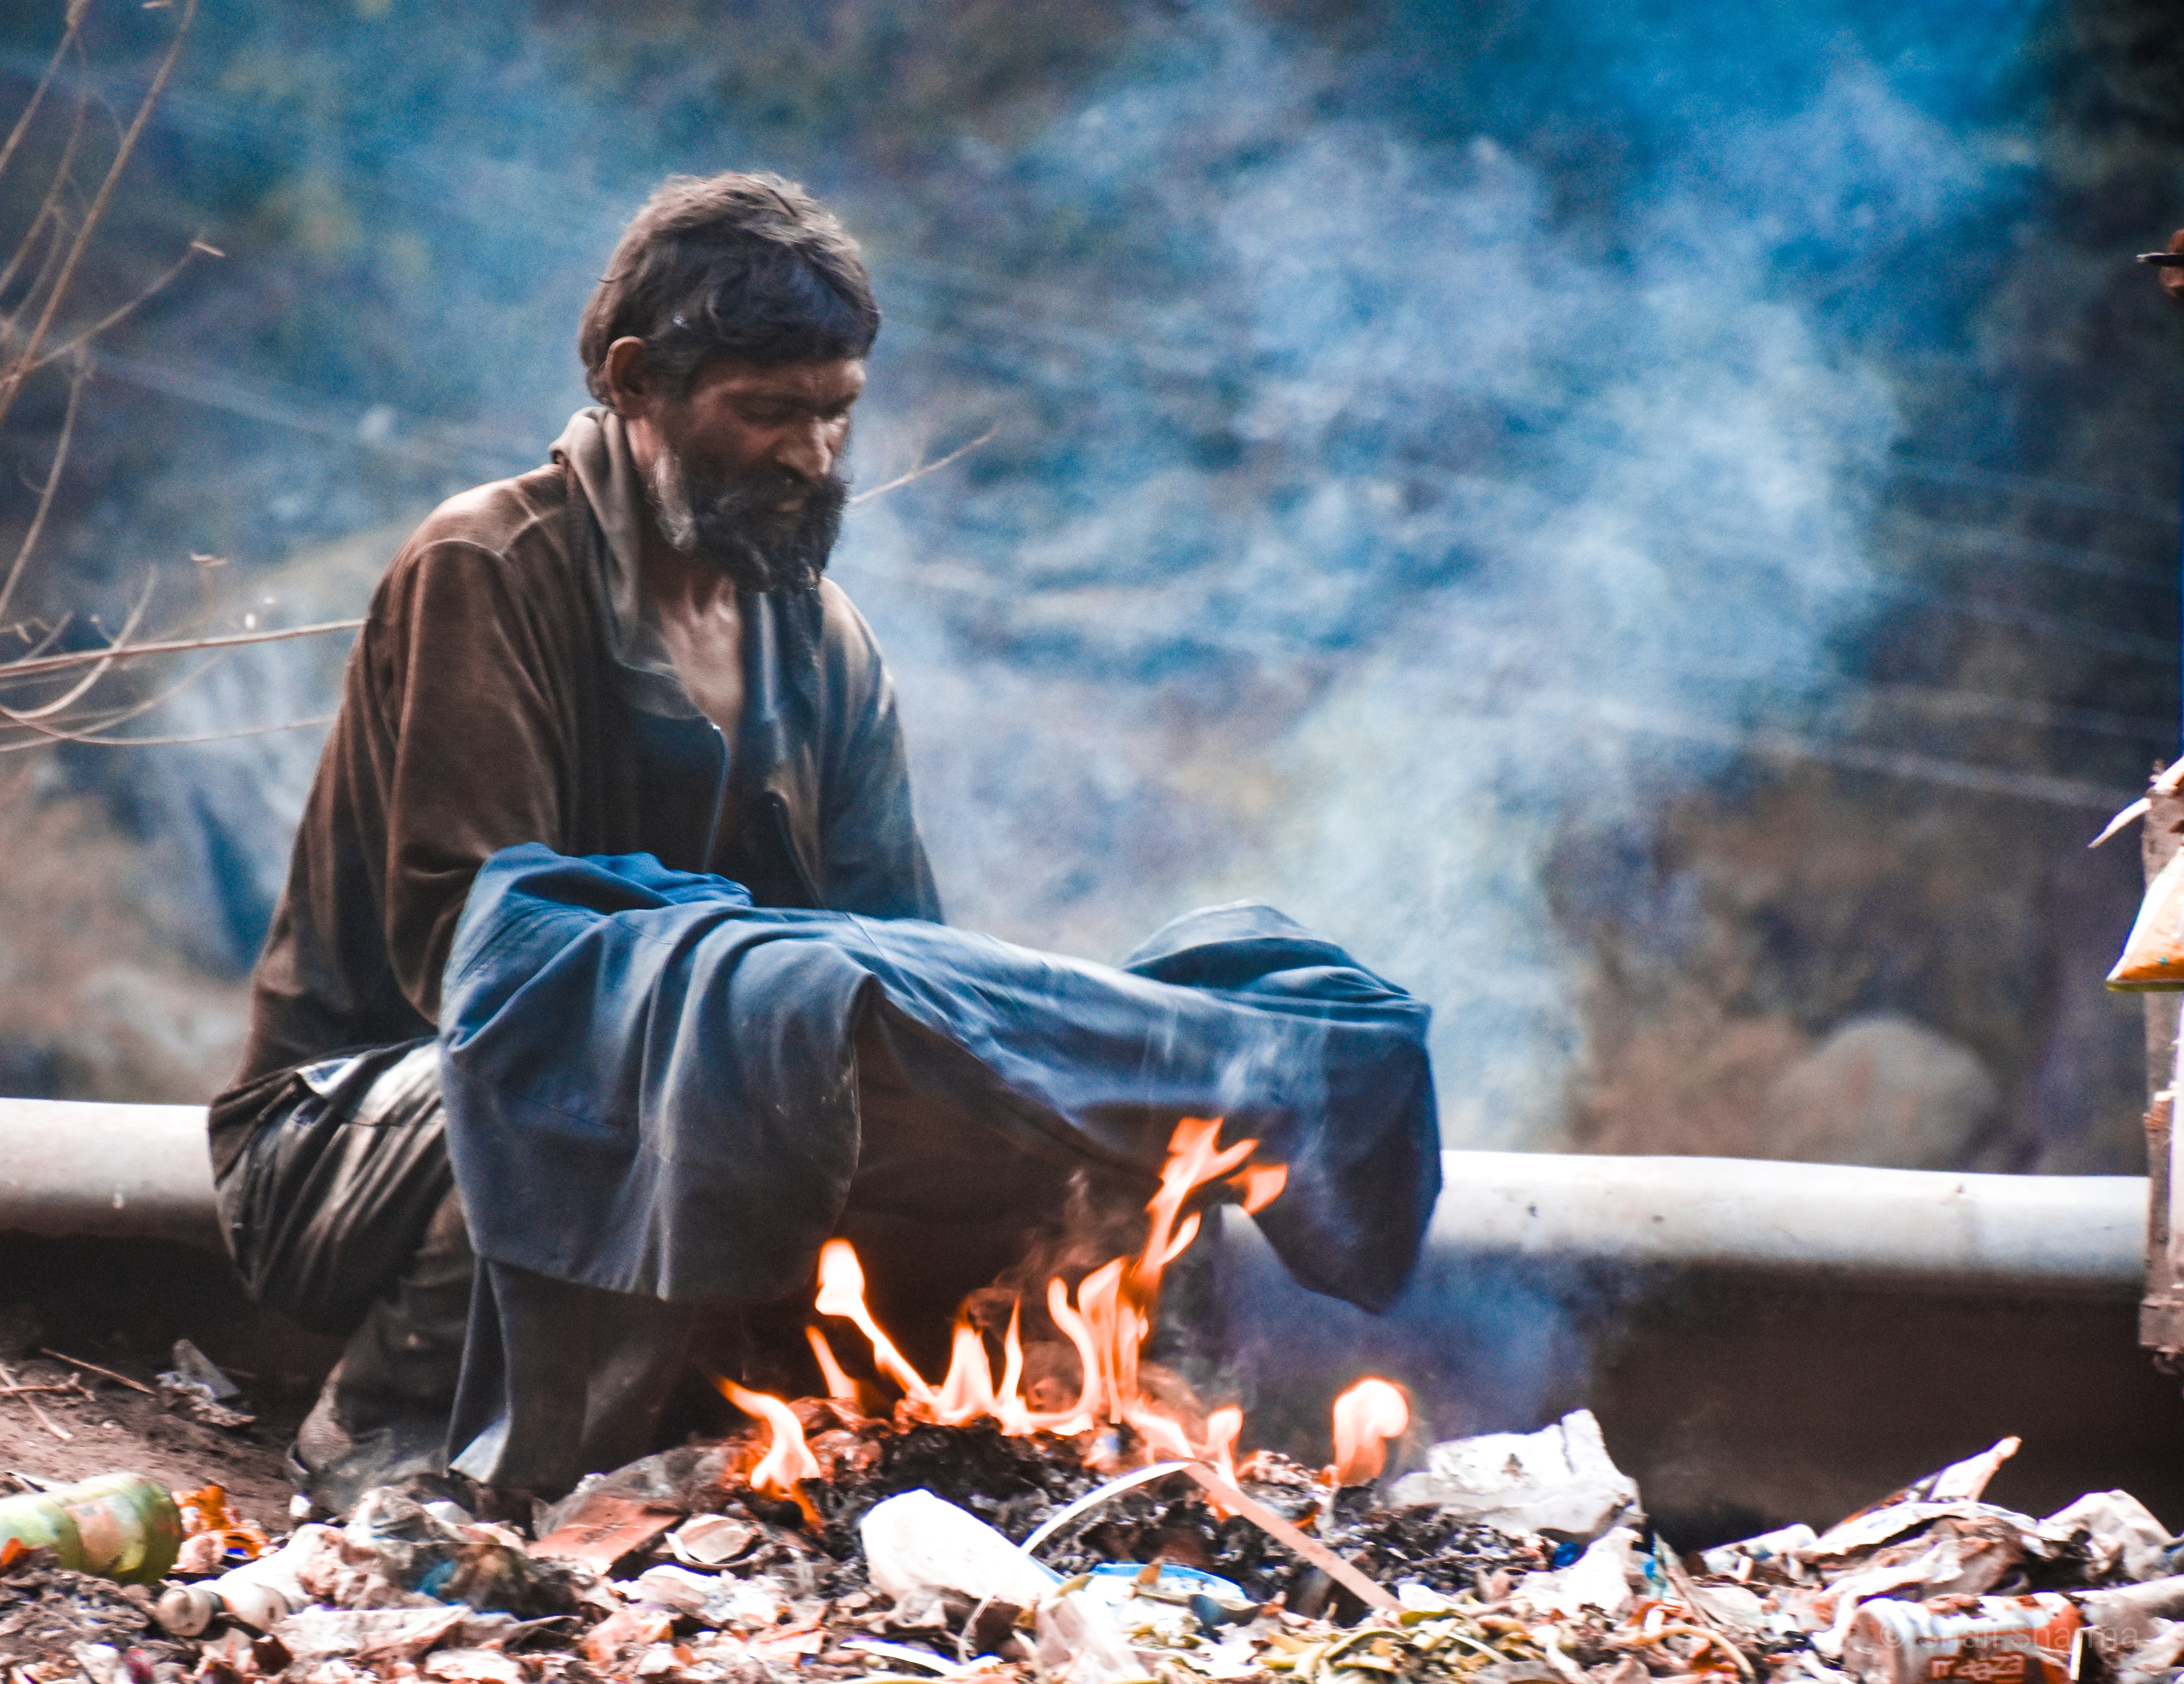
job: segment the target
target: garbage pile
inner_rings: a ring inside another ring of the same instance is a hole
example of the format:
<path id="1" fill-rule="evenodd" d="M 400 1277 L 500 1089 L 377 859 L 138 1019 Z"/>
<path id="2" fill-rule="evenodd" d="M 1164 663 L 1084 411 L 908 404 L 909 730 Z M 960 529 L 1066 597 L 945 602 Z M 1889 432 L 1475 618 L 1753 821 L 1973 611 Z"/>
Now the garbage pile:
<path id="1" fill-rule="evenodd" d="M 586 1485 L 523 1526 L 478 1518 L 437 1481 L 370 1492 L 348 1515 L 273 1536 L 229 1509 L 217 1487 L 180 1496 L 127 1475 L 0 1501 L 0 1676 L 9 1684 L 248 1684 L 393 1680 L 912 1684 L 940 1678 L 1001 1684 L 1377 1684 L 1403 1678 L 1473 1684 L 1632 1684 L 1684 1676 L 1741 1684 L 1902 1684 L 1953 1678 L 1987 1684 L 2158 1684 L 2184 1670 L 2184 1546 L 2127 1494 L 2096 1492 L 2040 1520 L 1981 1500 L 2014 1440 L 1943 1469 L 1819 1533 L 1801 1525 L 1683 1559 L 1658 1534 L 1584 1412 L 1536 1432 L 1451 1441 L 1388 1488 L 1330 1486 L 1314 1471 L 1263 1452 L 1229 1470 L 1203 1463 L 1162 1463 L 1108 1477 L 1087 1467 L 1077 1441 L 917 1422 L 862 1423 L 825 1401 L 802 1406 L 826 1469 L 786 1502 L 745 1484 L 765 1436 L 666 1453 Z"/>

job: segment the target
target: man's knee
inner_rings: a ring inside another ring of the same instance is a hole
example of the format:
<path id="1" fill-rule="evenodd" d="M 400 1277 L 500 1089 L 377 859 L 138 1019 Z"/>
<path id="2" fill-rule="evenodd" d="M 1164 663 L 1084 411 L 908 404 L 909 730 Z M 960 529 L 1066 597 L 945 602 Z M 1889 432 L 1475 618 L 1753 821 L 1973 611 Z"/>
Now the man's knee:
<path id="1" fill-rule="evenodd" d="M 219 1201 L 232 1254 L 252 1297 L 315 1330 L 346 1334 L 355 1329 L 380 1296 L 421 1269 L 420 1286 L 466 1291 L 471 1262 L 460 1204 L 454 1193 L 433 1045 L 424 1041 L 388 1048 L 300 1073 L 270 1105 L 220 1180 Z"/>

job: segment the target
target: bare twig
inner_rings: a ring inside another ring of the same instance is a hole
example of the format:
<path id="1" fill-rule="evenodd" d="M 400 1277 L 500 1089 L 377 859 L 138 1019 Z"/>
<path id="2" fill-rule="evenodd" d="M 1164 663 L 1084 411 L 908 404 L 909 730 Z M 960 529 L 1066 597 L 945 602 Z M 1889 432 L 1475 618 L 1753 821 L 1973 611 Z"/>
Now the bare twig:
<path id="1" fill-rule="evenodd" d="M 999 430 L 995 427 L 938 460 L 923 464 L 878 487 L 857 493 L 847 499 L 850 504 L 859 504 L 899 488 L 946 467 L 991 440 Z"/>
<path id="2" fill-rule="evenodd" d="M 0 706 L 0 725 L 20 727 L 50 740 L 83 743 L 99 740 L 90 733 L 105 731 L 153 711 L 192 687 L 228 658 L 229 652 L 223 652 L 192 672 L 149 696 L 67 726 L 47 725 L 42 722 L 56 705 L 36 711 L 19 711 Z M 71 697 L 96 681 L 96 669 L 92 678 L 80 682 Z"/>
<path id="3" fill-rule="evenodd" d="M 90 733 L 106 731 L 153 711 L 193 686 L 226 658 L 223 655 L 149 696 L 64 725 L 44 723 L 45 709 L 26 713 L 0 708 L 0 729 L 10 727 L 24 729 L 53 741 L 83 742 Z"/>
<path id="4" fill-rule="evenodd" d="M 93 1373 L 148 1396 L 158 1397 L 155 1388 L 126 1375 L 88 1361 L 64 1354 L 48 1347 L 41 1347 L 41 1354 L 66 1364 Z"/>
<path id="5" fill-rule="evenodd" d="M 64 1441 L 72 1441 L 73 1435 L 53 1421 L 31 1397 L 23 1397 L 20 1400 L 39 1423 L 56 1436 Z M 13 1373 L 4 1365 L 0 1365 L 0 1383 L 12 1390 L 19 1385 Z"/>
<path id="6" fill-rule="evenodd" d="M 63 332 L 61 321 L 85 258 L 173 73 L 195 17 L 198 0 L 177 0 L 172 36 L 131 109 L 114 109 L 88 75 L 80 78 L 64 143 L 32 214 L 0 270 L 0 294 L 10 301 L 0 317 L 0 421 L 4 421 L 34 373 L 70 361 L 67 406 L 43 479 L 29 525 L 0 577 L 0 622 L 15 599 L 44 539 L 75 433 L 94 343 L 170 285 L 200 254 L 223 255 L 200 231 L 164 270 L 124 303 Z M 0 697 L 20 680 L 46 700 L 12 706 L 0 701 L 0 755 L 60 742 L 116 746 L 203 742 L 322 723 L 317 717 L 214 732 L 147 736 L 114 735 L 114 728 L 153 710 L 205 677 L 223 653 L 245 645 L 359 628 L 359 620 L 228 634 L 139 640 L 150 599 L 149 583 L 120 628 L 99 648 L 51 654 L 59 627 L 14 660 L 0 659 Z M 119 705 L 93 705 L 92 694 L 123 666 L 146 656 L 181 655 L 214 651 L 216 658 L 151 694 Z M 91 0 L 68 0 L 66 27 L 27 106 L 0 148 L 0 173 L 14 162 L 64 65 L 82 63 L 81 29 Z M 77 179 L 77 162 L 93 105 L 113 122 L 114 138 L 102 177 L 87 198 Z M 31 627 L 17 627 L 22 643 L 31 642 Z"/>
<path id="7" fill-rule="evenodd" d="M 136 747 L 197 744 L 329 725 L 337 716 L 326 714 L 248 727 L 237 727 L 197 733 L 115 738 L 64 733 L 53 733 L 53 739 L 85 746 Z M 0 744 L 0 756 L 47 746 L 45 738 L 24 742 Z"/>
<path id="8" fill-rule="evenodd" d="M 124 661 L 147 656 L 258 644 L 359 629 L 367 622 L 359 617 L 300 626 L 189 639 L 159 641 L 24 660 L 0 666 L 0 682 L 8 682 L 61 669 L 109 661 Z"/>
<path id="9" fill-rule="evenodd" d="M 1396 1598 L 1384 1588 L 1324 1545 L 1309 1537 L 1279 1514 L 1245 1495 L 1210 1464 L 1195 1461 L 1185 1464 L 1181 1470 L 1207 1491 L 1223 1507 L 1245 1516 L 1369 1605 L 1390 1609 L 1399 1606 Z"/>
<path id="10" fill-rule="evenodd" d="M 0 420 L 4 420 L 45 340 L 75 272 L 157 103 L 172 74 L 196 11 L 197 0 L 184 0 L 174 36 L 138 106 L 81 225 L 64 267 L 47 291 L 45 305 L 16 362 L 0 378 Z"/>
<path id="11" fill-rule="evenodd" d="M 36 277 L 14 309 L 0 322 L 0 341 L 12 340 L 20 314 L 36 299 L 66 244 L 68 231 L 65 217 L 59 208 L 60 200 L 73 186 L 73 167 L 89 109 L 88 92 L 81 92 L 69 135 L 42 200 L 0 276 L 0 293 L 4 293 L 37 245 L 42 233 L 46 237 L 45 254 Z"/>
<path id="12" fill-rule="evenodd" d="M 86 376 L 80 367 L 70 381 L 69 399 L 54 454 L 31 525 L 3 581 L 0 581 L 0 616 L 3 615 L 29 560 L 42 533 L 67 457 L 78 412 L 81 392 Z"/>
<path id="13" fill-rule="evenodd" d="M 50 216 L 50 237 L 45 243 L 40 267 L 25 288 L 14 308 L 0 319 L 0 349 L 12 343 L 16 337 L 18 324 L 24 313 L 36 306 L 64 258 L 70 234 L 64 216 L 57 210 Z M 26 256 L 36 248 L 27 244 L 18 254 Z M 57 183 L 54 192 L 58 192 L 61 184 Z"/>
<path id="14" fill-rule="evenodd" d="M 73 619 L 73 615 L 64 615 L 61 620 L 45 630 L 36 644 L 32 644 L 22 658 L 29 659 L 39 657 L 59 638 Z M 5 630 L 27 640 L 36 622 L 24 621 Z"/>
<path id="15" fill-rule="evenodd" d="M 90 673 L 57 700 L 36 709 L 19 711 L 0 705 L 0 717 L 19 725 L 60 712 L 89 690 L 107 671 L 109 663 L 94 664 Z M 125 644 L 135 633 L 148 607 L 156 575 L 148 579 L 145 590 L 133 605 L 114 644 Z M 12 571 L 4 587 L 0 587 L 0 605 L 4 605 L 6 594 L 14 583 L 15 572 Z M 40 518 L 43 516 L 45 505 L 42 502 Z M 48 496 L 53 480 L 48 477 Z M 19 554 L 18 572 L 23 557 Z"/>
<path id="16" fill-rule="evenodd" d="M 42 368 L 63 360 L 125 319 L 159 293 L 187 267 L 199 253 L 214 251 L 195 238 L 179 259 L 126 302 L 64 344 L 38 358 L 32 368 Z"/>
<path id="17" fill-rule="evenodd" d="M 52 56 L 31 97 L 0 149 L 0 176 L 5 173 L 38 110 L 60 64 L 77 39 L 85 8 L 71 4 L 67 14 L 64 38 Z"/>

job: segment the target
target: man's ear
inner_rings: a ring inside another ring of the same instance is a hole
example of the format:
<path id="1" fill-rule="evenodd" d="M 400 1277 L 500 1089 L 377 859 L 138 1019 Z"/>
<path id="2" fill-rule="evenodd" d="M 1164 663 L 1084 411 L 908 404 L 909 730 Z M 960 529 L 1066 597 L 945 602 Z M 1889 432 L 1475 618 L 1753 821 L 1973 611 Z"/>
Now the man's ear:
<path id="1" fill-rule="evenodd" d="M 654 383 L 646 343 L 641 337 L 627 335 L 613 342 L 606 351 L 604 369 L 610 406 L 625 420 L 648 414 L 654 403 Z"/>

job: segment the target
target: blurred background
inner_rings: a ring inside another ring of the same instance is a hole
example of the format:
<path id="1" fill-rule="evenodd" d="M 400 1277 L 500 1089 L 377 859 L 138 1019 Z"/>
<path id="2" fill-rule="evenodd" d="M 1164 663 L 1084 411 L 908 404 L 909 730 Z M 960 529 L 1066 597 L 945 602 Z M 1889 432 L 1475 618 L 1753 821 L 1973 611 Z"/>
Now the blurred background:
<path id="1" fill-rule="evenodd" d="M 2131 259 L 2184 223 L 2184 35 L 2161 0 L 207 0 L 80 285 L 83 311 L 131 297 L 198 234 L 218 248 L 103 337 L 43 552 L 0 645 L 93 641 L 157 570 L 153 623 L 215 629 L 354 616 L 410 525 L 450 492 L 535 465 L 582 395 L 574 322 L 622 222 L 663 173 L 767 167 L 811 186 L 864 240 L 886 313 L 853 460 L 869 487 L 992 431 L 982 449 L 854 512 L 834 566 L 896 667 L 926 833 L 952 922 L 1104 960 L 1195 904 L 1267 898 L 1431 1001 L 1443 1128 L 1451 1146 L 1749 1156 L 2055 1173 L 2141 1172 L 2142 1012 L 2101 987 L 2138 900 L 2136 839 L 2084 845 L 2177 744 L 2177 468 L 2184 428 L 2184 319 Z M 0 758 L 0 1092 L 202 1101 L 237 1057 L 244 992 L 321 733 L 309 727 L 170 747 L 54 747 Z M 188 736 L 319 717 L 332 706 L 345 638 L 244 650 L 128 729 Z M 106 3 L 56 86 L 125 114 L 171 32 L 173 11 Z M 27 522 L 65 407 L 58 377 L 8 415 L 0 542 Z M 21 109 L 63 27 L 58 4 L 0 4 L 0 120 Z M 27 221 L 42 175 L 0 178 L 0 217 Z M 34 130 L 25 158 L 50 159 L 66 124 Z"/>

